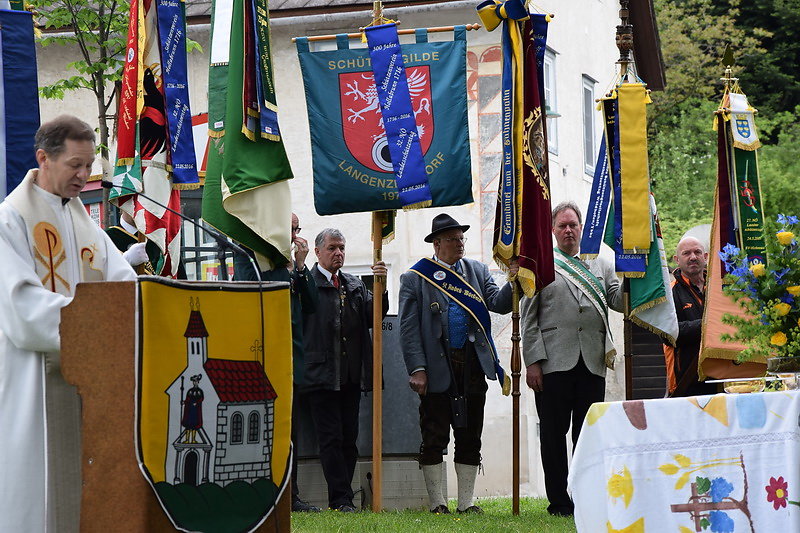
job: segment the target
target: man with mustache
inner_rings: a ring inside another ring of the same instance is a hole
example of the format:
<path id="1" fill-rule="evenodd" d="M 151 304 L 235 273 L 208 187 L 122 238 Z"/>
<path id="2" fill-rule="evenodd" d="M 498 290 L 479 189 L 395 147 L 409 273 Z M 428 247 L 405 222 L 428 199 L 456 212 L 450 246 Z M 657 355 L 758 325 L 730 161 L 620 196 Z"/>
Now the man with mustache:
<path id="1" fill-rule="evenodd" d="M 705 277 L 708 255 L 703 244 L 695 237 L 685 237 L 679 242 L 673 259 L 678 266 L 673 273 L 674 279 L 672 289 L 679 329 L 679 333 L 675 347 L 664 344 L 664 349 L 667 377 L 667 395 L 671 397 L 692 396 L 717 393 L 717 386 L 698 381 L 698 367 L 705 293 Z"/>

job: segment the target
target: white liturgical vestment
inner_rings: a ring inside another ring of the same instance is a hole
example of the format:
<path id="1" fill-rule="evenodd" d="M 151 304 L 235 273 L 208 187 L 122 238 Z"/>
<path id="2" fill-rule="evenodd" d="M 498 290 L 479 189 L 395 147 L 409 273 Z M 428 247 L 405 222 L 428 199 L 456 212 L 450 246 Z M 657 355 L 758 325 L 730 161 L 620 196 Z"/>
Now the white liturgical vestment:
<path id="1" fill-rule="evenodd" d="M 0 206 L 0 533 L 77 532 L 80 500 L 80 420 L 79 401 L 74 388 L 64 382 L 60 369 L 60 335 L 61 309 L 70 303 L 77 283 L 90 280 L 135 280 L 135 273 L 102 230 L 90 221 L 79 199 L 73 199 L 64 204 L 61 198 L 45 191 L 34 184 L 37 171 L 30 171 L 18 188 L 26 187 L 15 196 L 16 190 Z M 85 331 L 86 335 L 102 335 L 102 327 L 94 331 Z M 86 275 L 89 264 L 92 277 Z"/>

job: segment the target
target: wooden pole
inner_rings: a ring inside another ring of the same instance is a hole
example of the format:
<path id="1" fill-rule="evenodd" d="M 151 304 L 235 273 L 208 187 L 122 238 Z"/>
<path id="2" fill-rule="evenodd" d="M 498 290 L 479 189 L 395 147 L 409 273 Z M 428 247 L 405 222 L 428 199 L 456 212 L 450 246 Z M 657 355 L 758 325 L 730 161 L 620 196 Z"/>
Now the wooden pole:
<path id="1" fill-rule="evenodd" d="M 512 383 L 512 403 L 513 407 L 512 422 L 512 437 L 513 445 L 512 458 L 512 509 L 513 515 L 518 516 L 520 512 L 519 508 L 520 490 L 520 387 L 521 364 L 520 345 L 520 316 L 519 312 L 520 290 L 519 283 L 514 279 L 513 284 L 512 317 L 512 344 L 511 361 Z"/>
<path id="2" fill-rule="evenodd" d="M 630 282 L 628 278 L 625 278 L 623 288 L 624 313 L 626 318 L 623 321 L 624 362 L 625 378 L 625 396 L 626 400 L 633 400 L 633 380 L 632 325 L 631 321 L 627 318 L 630 314 L 631 309 L 630 302 Z"/>
<path id="3" fill-rule="evenodd" d="M 338 37 L 334 34 L 324 35 L 306 37 L 309 42 L 317 41 L 334 40 Z M 441 27 L 436 27 L 426 28 L 427 33 L 448 32 L 452 32 L 456 28 L 453 26 L 445 26 Z M 467 31 L 476 30 L 482 27 L 480 24 L 467 24 L 465 27 Z M 413 29 L 403 29 L 398 31 L 398 35 L 405 35 L 412 34 L 417 30 Z M 351 39 L 361 38 L 362 34 L 360 33 L 348 33 L 347 36 Z M 292 42 L 296 41 L 297 37 L 292 38 Z"/>
<path id="4" fill-rule="evenodd" d="M 372 512 L 378 512 L 382 511 L 382 332 L 383 314 L 382 303 L 386 282 L 385 276 L 375 276 L 373 287 L 373 379 L 372 383 L 373 399 L 372 424 Z M 385 212 L 379 211 L 372 214 L 373 264 L 382 260 L 382 234 Z"/>

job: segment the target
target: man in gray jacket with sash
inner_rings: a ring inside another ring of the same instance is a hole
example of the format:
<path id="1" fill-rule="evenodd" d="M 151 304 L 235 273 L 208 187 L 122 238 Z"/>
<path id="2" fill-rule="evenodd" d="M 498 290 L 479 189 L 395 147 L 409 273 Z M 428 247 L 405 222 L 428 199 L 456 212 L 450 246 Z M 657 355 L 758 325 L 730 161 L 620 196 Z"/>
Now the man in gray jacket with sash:
<path id="1" fill-rule="evenodd" d="M 522 319 L 522 353 L 526 366 L 526 382 L 535 392 L 535 401 L 540 422 L 540 443 L 549 514 L 569 516 L 573 514 L 573 503 L 567 492 L 567 452 L 565 438 L 571 422 L 573 446 L 577 442 L 583 421 L 590 405 L 604 400 L 606 367 L 612 368 L 615 354 L 608 322 L 608 307 L 622 312 L 623 292 L 613 266 L 600 258 L 582 261 L 578 257 L 582 226 L 580 210 L 573 202 L 561 202 L 552 212 L 553 230 L 557 243 L 554 253 L 556 279 L 532 298 L 524 298 L 521 303 Z"/>
<path id="2" fill-rule="evenodd" d="M 403 354 L 409 375 L 409 386 L 420 395 L 420 423 L 422 439 L 419 461 L 424 475 L 432 513 L 449 514 L 442 490 L 443 451 L 447 449 L 452 425 L 455 443 L 454 461 L 458 484 L 458 513 L 482 513 L 481 509 L 472 503 L 475 479 L 481 459 L 481 441 L 487 378 L 504 383 L 505 374 L 500 365 L 491 335 L 489 311 L 505 314 L 512 310 L 512 287 L 508 283 L 501 289 L 497 287 L 486 265 L 464 257 L 465 232 L 470 226 L 460 224 L 449 215 L 441 214 L 433 219 L 431 233 L 424 239 L 434 246 L 434 258 L 423 258 L 402 276 L 399 297 L 399 314 Z M 514 276 L 519 268 L 514 262 L 509 273 Z"/>

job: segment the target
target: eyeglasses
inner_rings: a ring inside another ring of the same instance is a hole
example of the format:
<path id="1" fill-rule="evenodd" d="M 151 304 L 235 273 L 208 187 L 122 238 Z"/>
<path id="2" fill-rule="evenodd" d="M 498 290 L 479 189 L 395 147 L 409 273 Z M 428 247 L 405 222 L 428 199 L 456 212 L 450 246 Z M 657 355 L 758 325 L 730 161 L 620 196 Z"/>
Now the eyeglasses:
<path id="1" fill-rule="evenodd" d="M 291 229 L 292 232 L 294 233 L 298 233 L 300 232 L 302 228 L 298 226 L 298 227 L 293 226 Z"/>
<path id="2" fill-rule="evenodd" d="M 467 237 L 446 237 L 448 238 L 444 238 L 440 239 L 448 243 L 459 242 L 463 244 L 467 242 Z"/>

